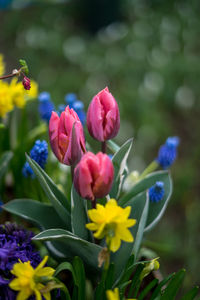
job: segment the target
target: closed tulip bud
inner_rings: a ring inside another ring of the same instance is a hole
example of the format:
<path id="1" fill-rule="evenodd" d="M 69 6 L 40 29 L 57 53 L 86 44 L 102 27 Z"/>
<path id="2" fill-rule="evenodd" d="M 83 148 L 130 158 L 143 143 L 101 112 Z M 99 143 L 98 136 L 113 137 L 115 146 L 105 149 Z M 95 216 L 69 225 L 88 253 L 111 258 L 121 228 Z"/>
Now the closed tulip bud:
<path id="1" fill-rule="evenodd" d="M 94 200 L 97 198 L 101 198 L 107 195 L 111 189 L 114 176 L 114 168 L 111 160 L 107 155 L 100 152 L 96 155 L 88 151 L 81 159 L 78 165 L 76 166 L 74 174 L 74 184 L 76 189 L 80 196 L 89 200 Z"/>
<path id="2" fill-rule="evenodd" d="M 103 142 L 110 139 L 115 137 L 119 131 L 120 125 L 120 117 L 118 105 L 116 101 L 112 95 L 107 87 L 98 93 L 92 100 L 89 106 L 87 116 L 87 124 L 88 130 L 91 136 L 99 141 Z"/>
<path id="3" fill-rule="evenodd" d="M 51 147 L 55 155 L 61 163 L 68 165 L 73 165 L 77 163 L 80 159 L 85 151 L 86 151 L 85 146 L 85 141 L 82 124 L 81 123 L 76 112 L 72 108 L 71 110 L 68 105 L 63 113 L 62 111 L 60 118 L 57 113 L 53 111 L 49 123 L 49 134 Z"/>

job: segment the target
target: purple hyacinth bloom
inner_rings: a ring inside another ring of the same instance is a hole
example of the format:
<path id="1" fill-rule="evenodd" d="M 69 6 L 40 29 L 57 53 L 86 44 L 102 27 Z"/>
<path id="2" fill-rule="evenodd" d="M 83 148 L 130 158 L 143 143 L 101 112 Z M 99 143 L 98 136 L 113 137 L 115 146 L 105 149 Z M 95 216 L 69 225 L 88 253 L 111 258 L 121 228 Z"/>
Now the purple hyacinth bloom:
<path id="1" fill-rule="evenodd" d="M 179 138 L 177 137 L 170 137 L 166 140 L 165 144 L 160 147 L 157 159 L 156 160 L 164 170 L 170 167 L 174 162 L 177 156 L 177 148 L 179 144 Z"/>
<path id="2" fill-rule="evenodd" d="M 161 181 L 157 181 L 149 190 L 149 198 L 151 202 L 156 202 L 156 203 L 162 200 L 164 196 L 165 191 L 164 190 L 164 183 Z"/>
<path id="3" fill-rule="evenodd" d="M 35 268 L 41 261 L 41 258 L 39 254 L 35 249 L 31 241 L 33 234 L 32 232 L 26 230 L 16 224 L 8 223 L 4 225 L 0 225 L 0 300 L 12 300 L 16 299 L 16 293 L 10 289 L 8 285 L 11 280 L 13 276 L 10 271 L 13 267 L 13 265 L 19 261 L 19 259 L 23 262 L 30 261 L 32 266 Z"/>

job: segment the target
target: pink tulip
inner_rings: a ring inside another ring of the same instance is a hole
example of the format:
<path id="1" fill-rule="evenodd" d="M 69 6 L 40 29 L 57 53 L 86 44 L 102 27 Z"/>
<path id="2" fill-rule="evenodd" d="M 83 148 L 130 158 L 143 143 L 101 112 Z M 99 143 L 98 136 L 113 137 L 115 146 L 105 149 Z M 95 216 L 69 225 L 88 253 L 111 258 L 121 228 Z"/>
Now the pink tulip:
<path id="1" fill-rule="evenodd" d="M 82 125 L 76 112 L 72 108 L 71 110 L 68 105 L 63 113 L 62 111 L 60 118 L 53 110 L 49 123 L 49 131 L 50 143 L 53 151 L 55 155 L 61 163 L 68 165 L 73 165 L 79 161 L 86 150 L 85 147 L 85 140 Z"/>
<path id="2" fill-rule="evenodd" d="M 112 95 L 107 87 L 98 93 L 92 100 L 89 106 L 87 114 L 87 124 L 88 130 L 91 136 L 99 141 L 103 142 L 116 136 L 119 130 L 120 126 L 120 117 L 118 105 L 116 101 Z"/>
<path id="3" fill-rule="evenodd" d="M 114 168 L 111 159 L 107 155 L 100 152 L 96 155 L 88 151 L 81 159 L 78 165 L 76 166 L 74 174 L 74 185 L 77 191 L 81 196 L 81 197 L 85 198 L 89 200 L 94 200 L 97 198 L 101 198 L 107 195 L 111 189 L 114 176 Z"/>

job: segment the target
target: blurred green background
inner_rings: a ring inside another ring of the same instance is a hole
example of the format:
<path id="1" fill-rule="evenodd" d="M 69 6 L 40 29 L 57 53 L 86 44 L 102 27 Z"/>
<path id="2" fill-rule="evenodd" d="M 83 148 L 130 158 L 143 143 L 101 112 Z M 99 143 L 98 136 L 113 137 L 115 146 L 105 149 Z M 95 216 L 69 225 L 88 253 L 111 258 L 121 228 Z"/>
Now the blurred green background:
<path id="1" fill-rule="evenodd" d="M 84 103 L 86 108 L 94 95 L 107 85 L 120 105 L 121 119 L 121 129 L 116 141 L 120 143 L 133 136 L 135 141 L 129 164 L 130 169 L 141 171 L 156 157 L 159 145 L 163 144 L 168 136 L 176 135 L 180 137 L 179 156 L 171 171 L 174 181 L 174 192 L 169 206 L 162 220 L 156 228 L 146 237 L 145 246 L 154 250 L 161 258 L 162 272 L 166 274 L 184 267 L 187 271 L 186 288 L 200 282 L 200 262 L 199 258 L 200 248 L 200 199 L 199 195 L 200 145 L 200 83 L 200 20 L 199 16 L 200 6 L 199 1 L 170 1 L 154 0 L 138 1 L 118 0 L 52 1 L 38 1 L 32 2 L 16 0 L 10 4 L 10 10 L 5 8 L 6 0 L 0 0 L 0 5 L 5 10 L 0 11 L 0 53 L 4 53 L 8 73 L 15 66 L 19 58 L 23 58 L 27 60 L 33 78 L 38 82 L 40 92 L 47 91 L 51 93 L 53 101 L 57 104 L 64 103 L 64 97 L 66 93 L 75 92 Z M 38 119 L 37 110 L 35 102 L 35 116 L 31 115 L 32 119 Z"/>

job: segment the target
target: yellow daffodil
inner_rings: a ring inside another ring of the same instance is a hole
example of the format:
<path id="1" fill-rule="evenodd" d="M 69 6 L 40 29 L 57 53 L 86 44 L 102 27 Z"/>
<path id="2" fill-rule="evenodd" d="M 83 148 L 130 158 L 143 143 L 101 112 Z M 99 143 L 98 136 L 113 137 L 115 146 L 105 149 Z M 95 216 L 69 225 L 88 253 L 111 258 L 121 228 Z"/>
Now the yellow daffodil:
<path id="1" fill-rule="evenodd" d="M 9 86 L 7 82 L 4 82 L 0 80 L 0 117 L 5 117 L 8 112 L 12 111 L 13 107 L 14 107 L 11 98 Z"/>
<path id="2" fill-rule="evenodd" d="M 25 94 L 25 96 L 29 101 L 29 99 L 33 99 L 38 97 L 38 85 L 35 81 L 31 79 L 31 86 L 30 90 L 24 90 Z"/>
<path id="3" fill-rule="evenodd" d="M 100 239 L 106 237 L 106 242 L 110 251 L 115 252 L 119 249 L 121 244 L 121 240 L 128 242 L 133 242 L 134 238 L 128 228 L 136 224 L 136 219 L 128 219 L 131 211 L 130 205 L 125 208 L 119 207 L 115 199 L 110 199 L 105 206 L 98 204 L 96 209 L 92 209 L 88 211 L 89 218 L 93 222 L 85 225 L 90 230 L 95 231 L 94 236 L 95 238 Z"/>
<path id="4" fill-rule="evenodd" d="M 120 300 L 119 291 L 119 290 L 120 289 L 116 288 L 113 290 L 115 291 L 109 290 L 106 291 L 106 295 L 108 300 Z"/>
<path id="5" fill-rule="evenodd" d="M 117 288 L 115 288 L 114 291 L 110 290 L 107 290 L 106 292 L 107 300 L 120 300 L 119 289 Z M 129 300 L 137 300 L 135 299 L 126 299 Z"/>
<path id="6" fill-rule="evenodd" d="M 17 81 L 18 80 L 16 77 L 12 79 L 10 85 L 10 91 L 12 99 L 14 105 L 20 108 L 23 108 L 25 105 L 25 91 L 23 87 L 22 83 Z"/>
<path id="7" fill-rule="evenodd" d="M 49 291 L 45 291 L 45 285 L 41 281 L 50 277 L 54 274 L 55 270 L 52 268 L 48 267 L 44 267 L 48 259 L 48 256 L 45 256 L 41 263 L 35 269 L 31 266 L 30 261 L 22 263 L 21 261 L 18 263 L 14 264 L 13 268 L 11 272 L 11 273 L 17 277 L 11 281 L 9 285 L 12 290 L 19 291 L 16 300 L 24 300 L 28 299 L 31 295 L 35 294 L 36 300 L 42 300 L 42 296 L 47 300 L 51 300 L 51 296 Z"/>

